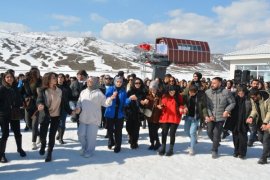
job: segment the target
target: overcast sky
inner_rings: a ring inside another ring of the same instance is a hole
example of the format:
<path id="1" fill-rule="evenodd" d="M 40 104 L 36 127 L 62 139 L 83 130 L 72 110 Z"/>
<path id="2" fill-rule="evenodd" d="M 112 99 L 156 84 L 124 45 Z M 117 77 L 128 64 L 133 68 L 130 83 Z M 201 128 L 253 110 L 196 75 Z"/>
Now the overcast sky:
<path id="1" fill-rule="evenodd" d="M 56 34 L 75 36 L 93 36 L 111 41 L 120 42 L 136 43 L 147 42 L 154 43 L 156 37 L 168 37 L 199 40 L 209 42 L 212 53 L 225 53 L 266 43 L 270 43 L 270 0 L 234 0 L 160 0 L 9 0 L 1 2 L 0 11 L 0 29 L 11 31 L 24 32 L 48 32 Z"/>

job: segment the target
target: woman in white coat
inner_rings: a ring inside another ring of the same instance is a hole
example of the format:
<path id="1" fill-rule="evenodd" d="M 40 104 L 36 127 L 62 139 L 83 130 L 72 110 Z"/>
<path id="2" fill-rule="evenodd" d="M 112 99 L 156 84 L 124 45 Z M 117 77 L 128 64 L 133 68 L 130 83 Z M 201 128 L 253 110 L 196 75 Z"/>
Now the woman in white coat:
<path id="1" fill-rule="evenodd" d="M 81 147 L 80 154 L 85 157 L 88 158 L 92 156 L 94 152 L 96 145 L 96 140 L 98 128 L 100 124 L 102 115 L 101 112 L 101 106 L 107 107 L 111 105 L 112 104 L 112 100 L 115 98 L 116 94 L 114 94 L 106 99 L 106 96 L 100 91 L 99 86 L 99 81 L 98 77 L 89 77 L 87 80 L 87 89 L 83 90 L 80 94 L 77 105 L 76 112 L 76 113 L 80 114 L 79 121 L 80 122 L 78 130 L 78 137 L 81 144 Z"/>

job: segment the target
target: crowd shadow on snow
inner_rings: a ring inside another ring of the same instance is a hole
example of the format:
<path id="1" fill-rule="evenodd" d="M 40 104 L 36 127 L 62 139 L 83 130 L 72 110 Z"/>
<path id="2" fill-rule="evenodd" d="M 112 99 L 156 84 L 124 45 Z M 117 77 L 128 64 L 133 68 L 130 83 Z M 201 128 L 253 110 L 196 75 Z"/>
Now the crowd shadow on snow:
<path id="1" fill-rule="evenodd" d="M 45 178 L 54 175 L 67 174 L 77 172 L 76 168 L 85 166 L 101 164 L 106 164 L 115 163 L 120 165 L 125 163 L 128 158 L 132 158 L 149 156 L 155 154 L 155 152 L 147 150 L 148 145 L 144 144 L 140 144 L 139 149 L 131 150 L 127 144 L 127 135 L 123 135 L 123 144 L 121 152 L 116 154 L 113 151 L 103 147 L 100 149 L 101 146 L 107 146 L 108 139 L 105 139 L 103 135 L 98 135 L 97 139 L 97 147 L 93 157 L 85 158 L 79 155 L 80 144 L 77 139 L 65 139 L 68 144 L 62 145 L 56 144 L 52 155 L 53 161 L 48 163 L 44 163 L 45 156 L 40 156 L 38 150 L 32 151 L 27 151 L 27 157 L 23 158 L 19 157 L 18 153 L 6 153 L 7 158 L 11 161 L 9 163 L 0 165 L 0 177 L 4 179 L 34 179 Z M 16 161 L 16 164 L 12 163 L 12 161 Z M 141 138 L 146 138 L 145 135 Z M 23 162 L 28 160 L 30 162 Z"/>
<path id="2" fill-rule="evenodd" d="M 18 153 L 7 153 L 7 156 L 11 163 L 3 164 L 0 167 L 0 175 L 1 179 L 33 179 L 44 178 L 55 175 L 67 174 L 76 172 L 78 167 L 89 166 L 91 167 L 95 165 L 112 164 L 121 165 L 125 164 L 126 160 L 132 158 L 142 158 L 148 156 L 157 156 L 154 158 L 160 158 L 156 151 L 147 150 L 150 144 L 148 131 L 144 131 L 140 133 L 139 148 L 134 150 L 129 148 L 128 137 L 124 129 L 123 130 L 122 148 L 120 153 L 115 153 L 111 150 L 107 149 L 107 145 L 108 139 L 104 138 L 104 135 L 98 134 L 97 139 L 97 147 L 93 157 L 85 158 L 79 155 L 80 144 L 77 139 L 65 138 L 67 144 L 62 145 L 56 144 L 53 154 L 53 161 L 48 163 L 44 162 L 45 157 L 39 155 L 38 150 L 34 151 L 27 151 L 27 157 L 20 160 Z M 179 140 L 179 136 L 184 138 L 185 134 L 182 126 L 179 126 L 176 135 L 176 142 L 174 148 L 175 156 L 184 154 L 188 156 L 187 149 L 190 141 Z M 200 141 L 196 145 L 196 156 L 209 154 L 209 158 L 211 155 L 211 149 L 212 145 L 207 136 L 205 131 L 203 131 L 202 136 L 197 140 Z M 228 143 L 232 143 L 232 138 L 230 135 L 228 138 L 222 141 L 219 149 L 220 159 L 223 156 L 232 156 L 233 152 L 233 146 L 228 145 Z M 254 147 L 248 149 L 247 158 L 258 158 L 263 150 L 257 142 Z M 168 135 L 167 142 L 167 149 L 169 146 L 170 139 Z M 11 162 L 16 160 L 16 164 Z M 77 130 L 73 128 L 69 130 Z M 30 162 L 23 162 L 28 160 Z M 144 140 L 143 143 L 140 141 Z M 160 139 L 161 141 L 161 134 Z"/>

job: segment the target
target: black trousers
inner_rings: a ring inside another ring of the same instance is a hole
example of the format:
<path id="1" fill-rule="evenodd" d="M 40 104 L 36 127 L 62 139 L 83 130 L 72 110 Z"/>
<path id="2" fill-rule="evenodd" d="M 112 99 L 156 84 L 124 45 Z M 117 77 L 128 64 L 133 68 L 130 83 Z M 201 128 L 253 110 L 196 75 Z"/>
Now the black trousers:
<path id="1" fill-rule="evenodd" d="M 268 156 L 270 152 L 270 136 L 269 131 L 264 131 L 263 138 L 263 152 L 261 158 L 263 159 L 267 159 Z"/>
<path id="2" fill-rule="evenodd" d="M 49 138 L 48 148 L 48 152 L 52 152 L 55 144 L 55 139 L 56 133 L 58 129 L 60 121 L 60 117 L 59 116 L 57 117 L 50 117 L 50 121 L 45 121 L 40 124 L 40 136 L 41 144 L 42 146 L 46 146 L 46 139 L 48 131 L 49 130 Z M 50 129 L 49 129 L 49 125 L 50 125 Z"/>
<path id="3" fill-rule="evenodd" d="M 162 144 L 166 144 L 167 138 L 167 136 L 170 129 L 170 145 L 174 145 L 175 143 L 176 130 L 177 130 L 179 124 L 167 123 L 163 123 L 161 124 L 162 130 Z"/>
<path id="4" fill-rule="evenodd" d="M 7 140 L 9 136 L 9 122 L 12 120 L 10 119 L 11 115 L 9 114 L 4 114 L 4 113 L 2 114 L 1 112 L 0 117 L 0 122 L 1 130 L 2 134 L 0 142 L 0 156 L 1 158 L 4 154 L 5 153 Z"/>
<path id="5" fill-rule="evenodd" d="M 221 133 L 222 135 L 224 121 L 221 121 L 215 122 L 212 121 L 207 123 L 207 133 L 209 137 L 213 143 L 212 147 L 212 151 L 218 152 L 218 148 L 221 140 Z"/>
<path id="6" fill-rule="evenodd" d="M 0 114 L 0 123 L 2 135 L 1 138 L 2 141 L 7 141 L 7 140 L 9 136 L 9 122 L 11 121 L 10 116 L 11 115 L 4 114 Z"/>
<path id="7" fill-rule="evenodd" d="M 123 123 L 123 119 L 113 119 L 107 118 L 108 137 L 109 138 L 108 142 L 108 146 L 111 146 L 115 144 L 115 147 L 117 147 L 121 148 L 122 140 L 122 133 Z"/>
<path id="8" fill-rule="evenodd" d="M 263 144 L 264 139 L 264 135 L 265 131 L 263 131 L 260 129 L 258 129 L 257 132 L 258 136 L 258 140 Z"/>
<path id="9" fill-rule="evenodd" d="M 129 137 L 129 140 L 130 144 L 136 144 L 138 143 L 139 135 L 140 128 L 141 124 L 140 120 L 135 117 L 131 117 L 127 119 L 126 124 L 126 129 L 128 133 Z"/>
<path id="10" fill-rule="evenodd" d="M 246 156 L 247 148 L 248 137 L 247 132 L 233 132 L 233 138 L 234 148 L 234 152 L 237 156 L 238 155 Z"/>
<path id="11" fill-rule="evenodd" d="M 10 122 L 10 126 L 14 134 L 15 139 L 21 138 L 22 137 L 20 129 L 20 120 L 11 120 Z"/>
<path id="12" fill-rule="evenodd" d="M 156 142 L 156 143 L 159 142 L 158 130 L 160 126 L 159 123 L 155 123 L 151 122 L 148 121 L 148 127 L 149 131 L 150 143 L 153 144 Z"/>

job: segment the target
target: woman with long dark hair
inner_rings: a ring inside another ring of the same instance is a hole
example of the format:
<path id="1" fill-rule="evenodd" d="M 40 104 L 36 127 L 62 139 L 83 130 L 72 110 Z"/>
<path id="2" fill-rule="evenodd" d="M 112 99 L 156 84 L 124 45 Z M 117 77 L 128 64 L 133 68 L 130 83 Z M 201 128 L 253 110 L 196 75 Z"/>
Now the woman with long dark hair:
<path id="1" fill-rule="evenodd" d="M 47 155 L 45 159 L 45 162 L 50 162 L 52 158 L 52 154 L 53 148 L 55 144 L 55 136 L 60 123 L 60 116 L 62 111 L 65 110 L 69 114 L 73 113 L 69 106 L 68 100 L 67 99 L 63 94 L 61 89 L 57 87 L 57 76 L 54 72 L 49 72 L 44 75 L 42 81 L 42 88 L 39 89 L 38 93 L 37 104 L 37 108 L 39 112 L 37 120 L 38 118 L 40 125 L 40 131 L 41 147 L 39 152 L 41 156 L 45 154 L 46 143 L 46 139 L 49 126 L 50 124 L 49 137 L 49 141 L 47 151 Z"/>
<path id="2" fill-rule="evenodd" d="M 168 151 L 166 152 L 166 156 L 171 156 L 173 155 L 173 151 L 175 140 L 176 131 L 179 125 L 183 111 L 183 99 L 181 95 L 175 92 L 177 91 L 175 86 L 169 85 L 167 90 L 168 90 L 163 96 L 161 100 L 161 102 L 157 107 L 162 110 L 162 114 L 159 121 L 161 123 L 162 131 L 162 145 L 160 149 L 159 150 L 159 155 L 164 155 L 166 150 L 166 144 L 167 136 L 170 129 L 170 147 Z"/>
<path id="3" fill-rule="evenodd" d="M 22 100 L 19 92 L 16 86 L 16 82 L 15 79 L 14 74 L 10 72 L 6 72 L 3 76 L 2 82 L 2 86 L 0 86 L 0 123 L 2 134 L 2 136 L 0 142 L 0 162 L 5 163 L 7 162 L 5 155 L 6 146 L 7 140 L 9 136 L 9 122 L 11 125 L 11 127 L 14 133 L 17 147 L 17 150 L 23 158 L 26 154 L 22 148 L 22 136 L 20 132 L 20 124 L 19 117 L 20 109 L 19 109 L 22 104 Z M 15 110 L 16 109 L 18 110 L 16 114 L 18 114 L 18 115 L 15 115 Z"/>
<path id="4" fill-rule="evenodd" d="M 37 109 L 36 106 L 37 92 L 37 88 L 41 87 L 42 83 L 41 77 L 40 76 L 40 72 L 38 68 L 34 67 L 32 67 L 28 74 L 28 75 L 24 82 L 23 81 L 22 95 L 24 99 L 25 108 L 25 112 L 26 130 L 29 128 L 32 130 L 32 149 L 35 150 L 38 148 L 37 145 L 37 138 L 39 134 L 38 126 L 38 122 L 34 119 L 32 119 L 33 114 L 34 114 Z"/>
<path id="5" fill-rule="evenodd" d="M 132 88 L 127 92 L 127 96 L 129 97 L 133 95 L 134 95 L 138 98 L 136 100 L 132 100 L 130 104 L 126 107 L 126 129 L 128 133 L 129 137 L 129 141 L 131 149 L 135 149 L 138 148 L 139 131 L 140 129 L 141 121 L 145 120 L 143 115 L 140 111 L 140 108 L 142 108 L 142 103 L 146 96 L 146 94 L 144 91 L 144 86 L 143 81 L 139 78 L 135 78 L 134 85 L 130 87 Z"/>

